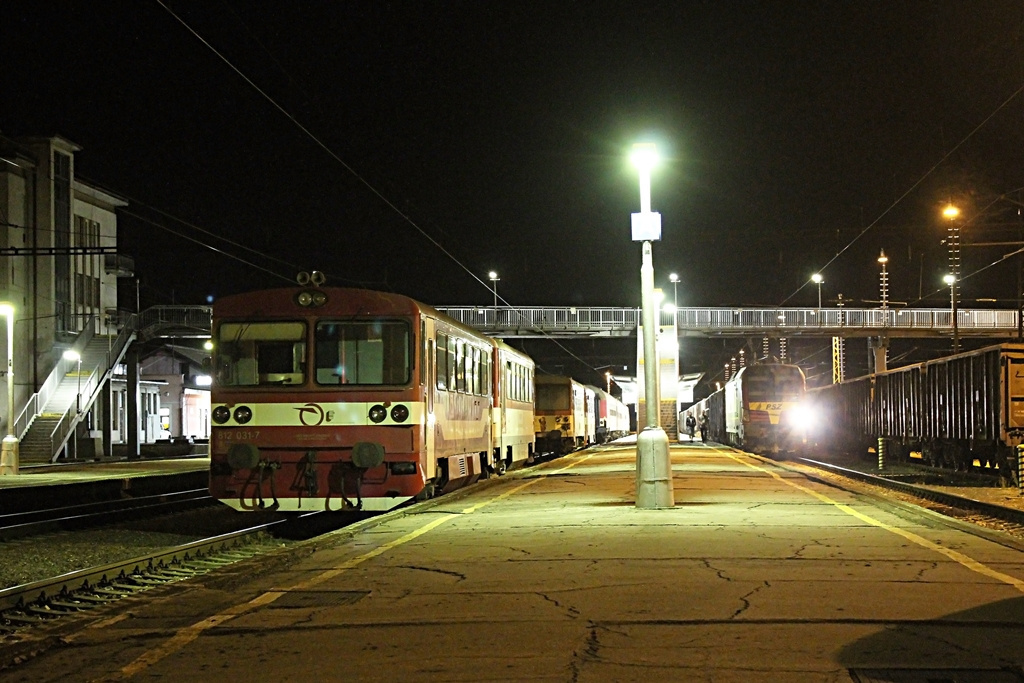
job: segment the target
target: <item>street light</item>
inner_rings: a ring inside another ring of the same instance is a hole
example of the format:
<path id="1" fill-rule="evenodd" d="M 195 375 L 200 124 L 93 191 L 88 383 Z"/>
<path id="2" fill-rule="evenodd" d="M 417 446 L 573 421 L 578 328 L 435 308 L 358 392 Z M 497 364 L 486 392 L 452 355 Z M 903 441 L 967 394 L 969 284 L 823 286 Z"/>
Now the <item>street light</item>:
<path id="1" fill-rule="evenodd" d="M 4 302 L 0 304 L 0 315 L 3 315 L 6 321 L 7 337 L 7 434 L 3 439 L 0 454 L 0 475 L 17 475 L 19 471 L 19 441 L 15 431 L 14 376 L 13 358 L 14 330 L 14 308 L 12 304 Z"/>
<path id="2" fill-rule="evenodd" d="M 494 308 L 498 307 L 497 306 L 497 299 L 496 284 L 500 279 L 495 271 L 491 271 L 487 274 L 489 278 L 492 283 L 492 287 L 494 296 Z"/>
<path id="3" fill-rule="evenodd" d="M 814 273 L 811 278 L 812 282 L 813 282 L 817 285 L 818 299 L 818 308 L 820 309 L 822 306 L 821 289 L 821 285 L 823 281 L 823 276 L 819 273 Z"/>
<path id="4" fill-rule="evenodd" d="M 76 416 L 80 412 L 81 396 L 81 357 L 80 353 L 72 349 L 68 349 L 63 354 L 63 358 L 68 361 L 77 362 L 77 386 L 78 384 L 76 400 Z"/>
<path id="5" fill-rule="evenodd" d="M 887 309 L 888 297 L 888 281 L 887 266 L 888 258 L 884 253 L 884 249 L 880 251 L 880 255 L 877 260 L 881 267 L 880 276 L 880 303 L 882 310 Z"/>
<path id="6" fill-rule="evenodd" d="M 611 372 L 607 370 L 605 374 L 606 382 L 606 391 L 609 395 L 611 392 Z"/>
<path id="7" fill-rule="evenodd" d="M 950 203 L 945 206 L 941 214 L 948 220 L 947 238 L 949 269 L 949 273 L 954 279 L 953 287 L 957 290 L 957 298 L 959 294 L 961 274 L 961 234 L 959 217 L 961 211 Z"/>
<path id="8" fill-rule="evenodd" d="M 660 425 L 659 372 L 656 339 L 654 285 L 654 274 L 651 241 L 661 238 L 661 215 L 651 211 L 650 192 L 650 173 L 658 161 L 657 147 L 651 143 L 633 144 L 631 160 L 639 172 L 640 212 L 631 214 L 632 240 L 642 242 L 642 263 L 641 270 L 644 376 L 646 411 L 646 425 L 637 436 L 636 508 L 672 508 L 674 504 L 671 476 L 671 461 L 667 435 Z"/>
<path id="9" fill-rule="evenodd" d="M 951 315 L 952 319 L 951 323 L 953 342 L 953 353 L 959 353 L 958 323 L 957 318 L 957 302 L 956 289 L 957 277 L 952 274 L 948 274 L 943 277 L 943 281 L 950 287 L 951 307 Z"/>
<path id="10" fill-rule="evenodd" d="M 677 273 L 671 273 L 669 277 L 670 282 L 673 284 L 674 288 L 673 304 L 678 310 L 678 301 L 677 288 L 679 280 L 679 277 Z"/>

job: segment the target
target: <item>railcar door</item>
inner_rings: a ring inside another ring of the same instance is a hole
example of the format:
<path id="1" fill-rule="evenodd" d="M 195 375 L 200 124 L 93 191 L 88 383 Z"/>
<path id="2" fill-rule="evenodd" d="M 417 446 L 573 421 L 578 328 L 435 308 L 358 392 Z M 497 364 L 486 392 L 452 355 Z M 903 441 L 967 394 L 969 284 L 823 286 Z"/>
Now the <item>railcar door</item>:
<path id="1" fill-rule="evenodd" d="M 428 468 L 424 474 L 427 479 L 434 477 L 436 473 L 435 444 L 437 422 L 434 415 L 435 395 L 437 391 L 436 364 L 436 331 L 434 320 L 426 318 L 423 325 L 423 340 L 422 349 L 425 372 L 424 385 L 425 402 L 424 433 L 425 464 Z"/>
<path id="2" fill-rule="evenodd" d="M 1004 396 L 1004 434 L 1000 435 L 1003 439 L 1004 443 L 1013 444 L 1021 443 L 1024 432 L 1024 356 L 1014 350 L 1005 351 L 1006 364 Z"/>

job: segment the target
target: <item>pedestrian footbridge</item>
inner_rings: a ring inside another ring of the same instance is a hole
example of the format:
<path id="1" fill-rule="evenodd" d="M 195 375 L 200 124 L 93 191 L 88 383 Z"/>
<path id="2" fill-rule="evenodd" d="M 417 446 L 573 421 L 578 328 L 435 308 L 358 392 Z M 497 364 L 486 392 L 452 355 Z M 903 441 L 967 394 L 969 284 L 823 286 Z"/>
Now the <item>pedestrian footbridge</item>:
<path id="1" fill-rule="evenodd" d="M 659 313 L 661 327 L 675 326 L 679 337 L 759 336 L 778 337 L 810 336 L 831 337 L 905 337 L 936 338 L 949 337 L 956 331 L 960 337 L 1003 338 L 1019 335 L 1020 318 L 1016 310 L 959 309 L 955 321 L 950 309 L 869 308 L 687 307 Z M 439 306 L 438 310 L 466 325 L 490 335 L 500 337 L 613 337 L 634 335 L 642 323 L 640 308 L 590 307 L 493 307 Z"/>
<path id="2" fill-rule="evenodd" d="M 996 339 L 1020 336 L 1020 316 L 1016 310 L 979 309 L 959 309 L 954 320 L 951 309 L 869 308 L 687 307 L 659 313 L 661 327 L 675 326 L 679 337 L 767 336 L 773 338 L 803 336 L 834 337 L 892 337 L 942 338 L 953 336 Z M 468 326 L 492 336 L 507 338 L 518 337 L 632 337 L 641 323 L 640 308 L 553 306 L 524 307 L 436 306 L 437 310 Z M 211 329 L 211 306 L 157 306 L 145 310 L 139 318 L 139 335 L 141 339 L 159 337 L 208 337 Z"/>

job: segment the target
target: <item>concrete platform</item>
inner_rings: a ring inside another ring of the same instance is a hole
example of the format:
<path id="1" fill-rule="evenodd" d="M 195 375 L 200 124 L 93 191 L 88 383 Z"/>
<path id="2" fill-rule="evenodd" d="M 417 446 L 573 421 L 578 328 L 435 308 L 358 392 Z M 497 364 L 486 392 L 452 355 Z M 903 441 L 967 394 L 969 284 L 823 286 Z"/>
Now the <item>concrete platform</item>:
<path id="1" fill-rule="evenodd" d="M 107 500 L 125 495 L 153 495 L 173 491 L 203 488 L 208 485 L 209 457 L 192 457 L 128 460 L 124 459 L 22 467 L 17 475 L 0 476 L 0 514 L 28 511 L 53 507 L 58 504 L 69 505 Z"/>
<path id="2" fill-rule="evenodd" d="M 675 509 L 646 511 L 634 508 L 635 449 L 606 446 L 489 481 L 468 491 L 385 515 L 291 549 L 125 601 L 98 615 L 81 616 L 0 651 L 36 651 L 34 658 L 3 672 L 5 681 L 127 680 L 305 681 L 312 680 L 376 681 L 1013 681 L 1024 680 L 1024 543 L 1003 533 L 983 530 L 910 506 L 818 483 L 775 463 L 714 445 L 684 444 L 672 446 Z"/>

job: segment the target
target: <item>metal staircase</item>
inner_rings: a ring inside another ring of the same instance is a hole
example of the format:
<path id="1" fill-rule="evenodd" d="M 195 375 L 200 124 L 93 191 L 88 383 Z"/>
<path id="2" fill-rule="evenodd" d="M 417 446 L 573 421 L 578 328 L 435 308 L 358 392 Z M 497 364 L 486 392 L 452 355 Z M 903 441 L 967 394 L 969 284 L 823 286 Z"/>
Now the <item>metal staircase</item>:
<path id="1" fill-rule="evenodd" d="M 130 342 L 135 337 L 134 324 L 129 324 L 117 337 L 95 336 L 89 331 L 82 334 L 72 347 L 80 354 L 80 361 L 72 361 L 62 358 L 58 359 L 55 368 L 39 392 L 33 395 L 17 420 L 16 428 L 19 434 L 19 461 L 24 464 L 56 462 L 64 454 L 65 446 L 75 433 L 77 427 L 107 384 L 114 369 L 121 360 Z"/>

